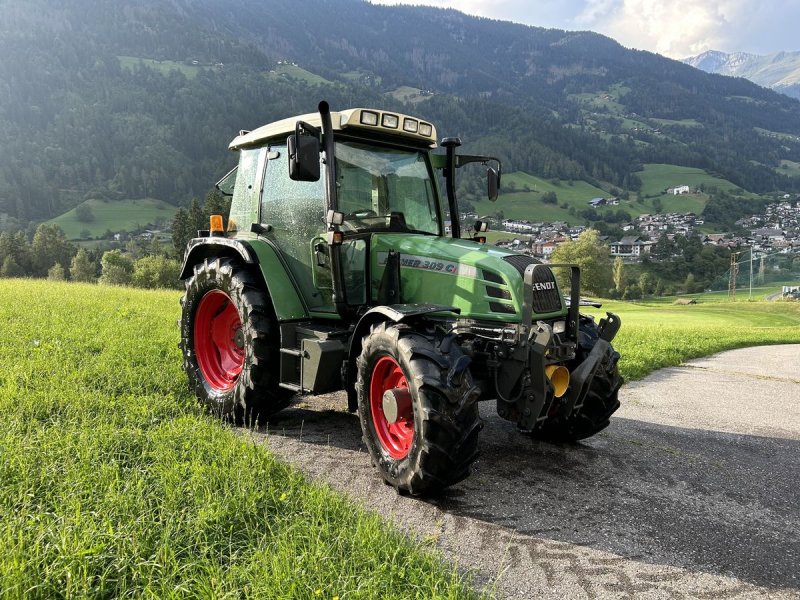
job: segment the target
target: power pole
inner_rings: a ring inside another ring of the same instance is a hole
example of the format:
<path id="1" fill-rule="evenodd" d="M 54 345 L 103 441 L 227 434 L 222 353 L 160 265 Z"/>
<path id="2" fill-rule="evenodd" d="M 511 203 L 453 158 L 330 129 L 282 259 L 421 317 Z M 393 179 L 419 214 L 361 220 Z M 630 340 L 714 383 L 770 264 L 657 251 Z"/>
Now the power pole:
<path id="1" fill-rule="evenodd" d="M 738 253 L 732 251 L 731 256 L 730 274 L 729 281 L 729 299 L 735 302 L 736 290 L 736 283 L 738 272 L 738 264 L 736 260 Z"/>
<path id="2" fill-rule="evenodd" d="M 752 297 L 753 275 L 753 245 L 750 248 L 750 271 L 749 292 L 749 296 L 748 300 L 752 302 Z"/>

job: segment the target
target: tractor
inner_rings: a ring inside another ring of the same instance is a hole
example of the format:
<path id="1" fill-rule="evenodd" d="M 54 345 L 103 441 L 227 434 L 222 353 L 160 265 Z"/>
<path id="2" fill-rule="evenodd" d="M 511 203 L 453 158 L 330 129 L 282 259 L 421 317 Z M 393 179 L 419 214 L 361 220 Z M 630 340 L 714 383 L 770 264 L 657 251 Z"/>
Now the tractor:
<path id="1" fill-rule="evenodd" d="M 188 242 L 180 277 L 185 283 L 180 326 L 183 367 L 196 397 L 211 411 L 239 423 L 256 424 L 287 406 L 293 397 L 345 390 L 349 410 L 358 414 L 364 443 L 383 479 L 402 494 L 432 495 L 466 478 L 479 453 L 479 401 L 495 400 L 497 413 L 533 437 L 558 442 L 574 442 L 603 430 L 619 404 L 619 355 L 610 345 L 621 324 L 612 312 L 598 322 L 581 312 L 580 271 L 576 265 L 551 265 L 485 243 L 486 225 L 479 221 L 462 237 L 456 193 L 456 173 L 473 162 L 486 167 L 488 198 L 497 199 L 502 167 L 498 158 L 458 153 L 459 138 L 443 138 L 438 152 L 435 126 L 422 119 L 392 111 L 360 108 L 334 112 L 322 101 L 317 112 L 279 121 L 237 135 L 228 147 L 238 153 L 238 166 L 219 181 L 216 189 L 232 197 L 229 216 L 211 215 L 210 227 Z"/>

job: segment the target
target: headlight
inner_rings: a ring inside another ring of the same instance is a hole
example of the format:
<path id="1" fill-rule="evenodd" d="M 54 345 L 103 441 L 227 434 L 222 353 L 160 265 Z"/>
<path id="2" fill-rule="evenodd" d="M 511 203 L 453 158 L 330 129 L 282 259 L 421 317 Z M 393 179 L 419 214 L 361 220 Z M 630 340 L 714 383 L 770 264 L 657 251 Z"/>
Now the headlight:
<path id="1" fill-rule="evenodd" d="M 388 114 L 384 114 L 382 118 L 382 124 L 384 127 L 396 129 L 398 125 L 399 120 L 397 115 Z"/>
<path id="2" fill-rule="evenodd" d="M 566 322 L 564 321 L 558 321 L 554 323 L 553 324 L 553 333 L 557 334 L 564 333 L 566 330 Z"/>
<path id="3" fill-rule="evenodd" d="M 404 131 L 415 133 L 418 131 L 418 127 L 419 123 L 416 119 L 412 119 L 406 118 L 404 120 L 403 127 Z"/>
<path id="4" fill-rule="evenodd" d="M 375 126 L 378 124 L 378 114 L 374 112 L 368 111 L 362 111 L 360 119 L 361 124 Z"/>

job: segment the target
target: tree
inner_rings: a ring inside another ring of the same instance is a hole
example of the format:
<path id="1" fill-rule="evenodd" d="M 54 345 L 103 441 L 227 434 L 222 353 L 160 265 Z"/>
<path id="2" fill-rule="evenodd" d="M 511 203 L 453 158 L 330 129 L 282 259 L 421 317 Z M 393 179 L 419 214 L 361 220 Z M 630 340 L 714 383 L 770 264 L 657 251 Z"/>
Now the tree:
<path id="1" fill-rule="evenodd" d="M 158 288 L 177 289 L 182 287 L 179 277 L 180 271 L 180 265 L 177 260 L 167 258 L 163 256 L 146 256 L 136 261 L 133 266 L 134 269 L 131 282 L 133 286 L 144 288 Z"/>
<path id="2" fill-rule="evenodd" d="M 31 247 L 33 259 L 33 275 L 42 277 L 47 276 L 48 272 L 53 265 L 57 263 L 63 266 L 69 264 L 74 252 L 74 247 L 67 242 L 63 231 L 56 225 L 40 224 L 36 230 Z"/>
<path id="3" fill-rule="evenodd" d="M 133 270 L 133 261 L 121 253 L 121 250 L 112 250 L 104 253 L 101 259 L 102 273 L 100 279 L 100 284 L 117 285 L 128 285 L 131 281 Z"/>
<path id="4" fill-rule="evenodd" d="M 94 215 L 91 208 L 88 204 L 84 203 L 77 206 L 75 210 L 76 217 L 79 222 L 86 223 L 94 221 Z"/>
<path id="5" fill-rule="evenodd" d="M 621 294 L 623 289 L 624 279 L 624 263 L 621 257 L 617 256 L 614 261 L 613 266 L 612 273 L 612 277 L 614 285 L 614 289 L 617 294 Z"/>
<path id="6" fill-rule="evenodd" d="M 47 275 L 47 279 L 51 281 L 63 281 L 66 279 L 65 275 L 65 271 L 62 265 L 56 262 L 48 271 Z"/>
<path id="7" fill-rule="evenodd" d="M 652 278 L 650 274 L 646 271 L 641 273 L 638 282 L 639 287 L 643 296 L 644 296 L 650 293 L 652 288 Z"/>
<path id="8" fill-rule="evenodd" d="M 172 225 L 172 237 L 173 245 L 178 256 L 182 256 L 186 248 L 187 243 L 192 236 L 190 229 L 187 211 L 183 208 L 179 208 L 175 215 Z"/>
<path id="9" fill-rule="evenodd" d="M 71 263 L 70 268 L 71 280 L 81 282 L 94 282 L 96 278 L 96 265 L 90 258 L 88 254 L 84 248 L 79 248 Z"/>
<path id="10" fill-rule="evenodd" d="M 25 275 L 24 270 L 18 265 L 13 256 L 9 255 L 4 259 L 0 268 L 0 277 L 20 277 Z"/>
<path id="11" fill-rule="evenodd" d="M 558 246 L 554 251 L 551 258 L 553 263 L 577 263 L 581 270 L 581 283 L 582 289 L 590 293 L 601 295 L 609 289 L 612 281 L 612 272 L 609 247 L 601 241 L 597 230 L 589 229 L 581 234 L 576 241 L 569 241 Z"/>
<path id="12" fill-rule="evenodd" d="M 542 202 L 546 204 L 550 204 L 554 205 L 558 203 L 558 199 L 556 193 L 552 191 L 548 191 L 542 195 Z"/>
<path id="13" fill-rule="evenodd" d="M 652 205 L 655 213 L 658 214 L 662 212 L 663 208 L 662 199 L 657 197 L 653 200 Z"/>
<path id="14" fill-rule="evenodd" d="M 693 273 L 689 273 L 684 281 L 684 285 L 685 293 L 690 294 L 696 292 L 696 282 L 695 277 Z"/>

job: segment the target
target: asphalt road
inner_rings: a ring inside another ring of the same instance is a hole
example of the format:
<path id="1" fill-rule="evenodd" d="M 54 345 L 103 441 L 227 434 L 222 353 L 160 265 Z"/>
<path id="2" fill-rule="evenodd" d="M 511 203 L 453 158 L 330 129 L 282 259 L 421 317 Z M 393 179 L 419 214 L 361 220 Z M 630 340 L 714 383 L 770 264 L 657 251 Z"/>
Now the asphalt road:
<path id="1" fill-rule="evenodd" d="M 410 534 L 433 542 L 460 568 L 474 570 L 478 583 L 502 598 L 753 598 L 800 598 L 800 344 L 736 350 L 659 372 L 622 388 L 622 406 L 606 431 L 578 445 L 555 445 L 534 441 L 517 432 L 514 426 L 496 416 L 492 403 L 480 405 L 486 426 L 481 435 L 481 455 L 472 476 L 433 502 L 399 496 L 380 479 L 363 445 L 358 419 L 347 412 L 343 394 L 304 399 L 280 414 L 256 435 L 274 452 L 315 479 L 327 483 L 388 518 Z"/>

